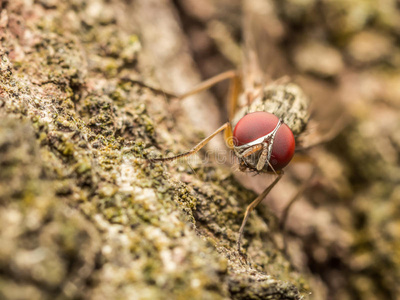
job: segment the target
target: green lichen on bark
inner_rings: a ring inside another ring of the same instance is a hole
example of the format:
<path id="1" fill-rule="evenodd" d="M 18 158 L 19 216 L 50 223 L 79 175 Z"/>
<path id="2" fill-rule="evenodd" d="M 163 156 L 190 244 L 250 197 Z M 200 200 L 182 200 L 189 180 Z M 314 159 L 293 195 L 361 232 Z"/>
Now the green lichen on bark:
<path id="1" fill-rule="evenodd" d="M 142 160 L 151 152 L 159 154 L 166 146 L 179 153 L 198 140 L 181 114 L 175 117 L 164 96 L 125 78 L 140 77 L 140 42 L 134 32 L 118 21 L 117 15 L 124 3 L 93 0 L 62 3 L 55 1 L 38 1 L 32 4 L 16 1 L 3 1 L 1 17 L 0 84 L 0 167 L 0 211 L 1 217 L 0 238 L 3 246 L 0 252 L 0 295 L 7 299 L 23 298 L 36 299 L 72 298 L 205 299 L 300 299 L 308 285 L 293 269 L 275 244 L 273 237 L 276 220 L 272 214 L 266 218 L 267 224 L 258 216 L 252 215 L 245 245 L 250 259 L 246 263 L 235 250 L 235 243 L 245 204 L 254 199 L 254 194 L 241 187 L 227 170 L 200 166 L 151 164 Z"/>

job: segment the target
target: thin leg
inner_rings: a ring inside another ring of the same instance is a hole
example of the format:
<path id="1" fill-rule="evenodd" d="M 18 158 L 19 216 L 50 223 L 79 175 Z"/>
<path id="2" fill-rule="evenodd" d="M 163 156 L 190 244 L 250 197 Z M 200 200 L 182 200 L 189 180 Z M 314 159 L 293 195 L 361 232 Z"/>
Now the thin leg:
<path id="1" fill-rule="evenodd" d="M 171 161 L 192 155 L 196 153 L 202 148 L 213 138 L 219 133 L 222 131 L 227 129 L 230 130 L 231 126 L 229 122 L 227 122 L 224 124 L 213 133 L 204 139 L 198 144 L 190 150 L 181 154 L 175 156 L 169 157 L 158 158 L 148 159 L 153 162 L 162 161 Z"/>
<path id="2" fill-rule="evenodd" d="M 224 72 L 217 75 L 202 82 L 191 90 L 181 95 L 177 95 L 170 93 L 166 92 L 161 89 L 152 87 L 147 85 L 140 81 L 132 79 L 125 77 L 120 80 L 131 82 L 147 88 L 158 94 L 163 94 L 171 99 L 176 98 L 182 100 L 190 96 L 210 88 L 214 85 L 218 83 L 227 79 L 232 79 L 240 82 L 239 76 L 235 70 L 230 70 L 225 72 Z"/>
<path id="3" fill-rule="evenodd" d="M 127 77 L 124 77 L 120 79 L 121 81 L 130 82 L 134 84 L 136 84 L 149 89 L 153 92 L 157 94 L 160 94 L 172 99 L 179 99 L 179 97 L 174 94 L 166 92 L 162 89 L 155 88 L 148 85 L 140 81 L 131 79 Z"/>
<path id="4" fill-rule="evenodd" d="M 242 90 L 242 86 L 241 79 L 236 73 L 236 76 L 232 77 L 230 84 L 229 90 L 228 101 L 228 112 L 229 120 L 231 121 L 234 117 L 237 108 L 239 96 Z"/>
<path id="5" fill-rule="evenodd" d="M 226 129 L 224 133 L 224 139 L 227 146 L 231 149 L 233 149 L 234 145 L 233 134 L 232 128 L 230 125 L 229 128 Z"/>
<path id="6" fill-rule="evenodd" d="M 283 211 L 282 216 L 280 222 L 280 228 L 282 232 L 283 238 L 283 245 L 285 254 L 288 256 L 287 245 L 288 245 L 287 240 L 286 225 L 289 213 L 291 208 L 295 202 L 296 202 L 309 186 L 310 183 L 316 172 L 316 168 L 314 168 L 310 176 L 306 179 L 293 197 Z"/>
<path id="7" fill-rule="evenodd" d="M 283 76 L 273 81 L 271 84 L 281 85 L 282 84 L 288 84 L 291 80 L 290 76 L 286 75 Z"/>
<path id="8" fill-rule="evenodd" d="M 239 231 L 239 236 L 237 242 L 237 247 L 239 253 L 240 251 L 241 243 L 243 235 L 245 225 L 246 225 L 249 215 L 253 210 L 269 193 L 282 177 L 284 173 L 281 171 L 278 176 L 261 194 L 247 207 L 242 224 Z"/>
<path id="9" fill-rule="evenodd" d="M 235 76 L 231 78 L 228 97 L 228 110 L 229 122 L 230 120 L 231 122 L 234 117 L 237 108 L 239 96 L 242 90 L 242 86 L 241 79 L 239 75 L 235 74 Z M 233 149 L 234 145 L 232 128 L 229 128 L 231 129 L 225 131 L 225 133 L 224 138 L 227 145 L 230 149 Z"/>
<path id="10" fill-rule="evenodd" d="M 214 85 L 218 83 L 227 79 L 231 79 L 237 77 L 238 77 L 237 72 L 234 70 L 230 70 L 217 75 L 204 81 L 197 86 L 195 87 L 191 90 L 179 96 L 179 99 L 183 99 L 188 97 L 189 96 L 196 94 L 200 92 L 208 89 Z"/>
<path id="11" fill-rule="evenodd" d="M 217 75 L 201 83 L 195 87 L 191 90 L 177 97 L 181 100 L 205 90 L 222 81 L 229 79 L 231 80 L 229 91 L 228 101 L 229 117 L 230 122 L 233 118 L 236 110 L 237 104 L 237 100 L 242 89 L 241 84 L 241 79 L 236 70 L 230 70 Z M 226 128 L 224 138 L 226 143 L 228 147 L 232 149 L 234 145 L 233 143 L 232 136 L 233 136 L 231 127 Z"/>
<path id="12" fill-rule="evenodd" d="M 324 143 L 326 143 L 330 141 L 340 134 L 340 132 L 344 130 L 346 126 L 350 124 L 350 119 L 347 115 L 343 113 L 335 122 L 331 127 L 330 130 L 316 137 L 307 140 L 307 136 L 304 136 L 304 140 L 300 140 L 301 146 L 295 149 L 298 151 L 304 151 Z"/>
<path id="13" fill-rule="evenodd" d="M 247 157 L 256 152 L 262 149 L 263 148 L 262 144 L 257 144 L 259 145 L 255 145 L 251 147 L 246 150 L 241 154 L 240 155 L 238 154 L 236 155 L 240 158 L 244 158 Z"/>

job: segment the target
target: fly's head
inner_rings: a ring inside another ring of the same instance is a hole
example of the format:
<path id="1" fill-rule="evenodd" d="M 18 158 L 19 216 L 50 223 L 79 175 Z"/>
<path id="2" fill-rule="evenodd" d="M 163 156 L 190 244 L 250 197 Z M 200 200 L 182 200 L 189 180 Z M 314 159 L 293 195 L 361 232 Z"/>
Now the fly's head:
<path id="1" fill-rule="evenodd" d="M 241 170 L 250 170 L 258 172 L 274 172 L 282 170 L 291 160 L 294 154 L 295 146 L 295 140 L 292 132 L 289 127 L 274 115 L 270 113 L 260 111 L 245 115 L 236 125 L 233 132 L 234 148 L 235 155 L 240 159 L 240 166 Z"/>

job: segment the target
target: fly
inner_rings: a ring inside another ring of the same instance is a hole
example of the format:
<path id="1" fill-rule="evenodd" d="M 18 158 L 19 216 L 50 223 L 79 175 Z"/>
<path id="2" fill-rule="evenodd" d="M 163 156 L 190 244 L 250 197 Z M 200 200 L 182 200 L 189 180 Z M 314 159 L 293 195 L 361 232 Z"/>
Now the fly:
<path id="1" fill-rule="evenodd" d="M 150 161 L 171 161 L 190 156 L 195 154 L 220 132 L 225 132 L 225 141 L 239 159 L 241 171 L 253 171 L 259 173 L 268 173 L 276 175 L 275 179 L 247 208 L 239 232 L 237 247 L 239 252 L 245 226 L 250 213 L 269 193 L 282 177 L 284 173 L 283 169 L 291 160 L 295 151 L 296 138 L 304 131 L 308 121 L 308 113 L 309 101 L 299 86 L 293 83 L 282 83 L 278 81 L 265 86 L 251 102 L 248 106 L 237 109 L 237 105 L 231 109 L 232 114 L 230 117 L 233 121 L 226 122 L 213 133 L 204 139 L 189 151 L 171 157 L 155 158 Z M 193 90 L 179 97 L 179 99 L 183 99 L 193 94 L 203 90 L 222 80 L 230 78 L 232 83 L 232 90 L 237 92 L 232 93 L 229 101 L 231 105 L 238 102 L 239 96 L 248 99 L 250 95 L 241 91 L 237 85 L 240 81 L 240 77 L 236 71 L 228 71 L 208 80 Z"/>
<path id="2" fill-rule="evenodd" d="M 225 140 L 229 148 L 231 148 L 239 161 L 239 167 L 241 171 L 252 171 L 258 173 L 268 173 L 277 176 L 274 180 L 255 200 L 248 205 L 237 237 L 237 248 L 239 253 L 246 223 L 251 212 L 269 193 L 282 177 L 284 173 L 283 169 L 290 163 L 295 151 L 296 140 L 305 129 L 309 118 L 309 100 L 300 87 L 284 78 L 268 83 L 267 84 L 259 67 L 253 39 L 246 33 L 244 48 L 244 64 L 241 72 L 235 71 L 227 71 L 205 81 L 190 91 L 176 98 L 181 100 L 207 89 L 224 80 L 230 80 L 230 90 L 228 98 L 229 120 L 210 135 L 204 139 L 189 151 L 170 157 L 154 158 L 150 160 L 154 162 L 166 162 L 194 155 L 219 133 L 224 132 Z M 244 17 L 245 30 L 249 30 L 251 26 L 250 18 Z"/>

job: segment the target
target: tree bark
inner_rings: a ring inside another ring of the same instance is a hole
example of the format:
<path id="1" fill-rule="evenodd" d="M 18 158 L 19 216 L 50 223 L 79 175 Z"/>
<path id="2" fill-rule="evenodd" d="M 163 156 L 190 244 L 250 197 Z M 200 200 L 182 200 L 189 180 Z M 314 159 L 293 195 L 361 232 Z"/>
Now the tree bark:
<path id="1" fill-rule="evenodd" d="M 57 1 L 2 1 L 1 6 L 0 142 L 1 210 L 0 293 L 4 299 L 44 299 L 67 298 L 108 299 L 300 299 L 308 287 L 300 275 L 293 270 L 272 237 L 275 220 L 272 214 L 263 219 L 253 213 L 246 236 L 245 251 L 249 260 L 244 260 L 235 249 L 238 229 L 246 206 L 256 195 L 237 184 L 229 170 L 212 162 L 204 166 L 195 162 L 172 164 L 149 163 L 144 159 L 152 153 L 159 155 L 166 149 L 179 153 L 189 148 L 199 140 L 202 134 L 192 128 L 179 103 L 137 81 L 177 92 L 188 90 L 198 79 L 174 10 L 169 1 L 137 1 L 131 5 L 120 1 L 93 1 L 64 3 Z M 212 97 L 203 96 L 183 104 L 206 132 L 215 129 L 219 123 L 216 105 Z M 148 62 L 154 63 L 154 72 L 161 76 L 157 81 Z"/>
<path id="2" fill-rule="evenodd" d="M 266 72 L 266 83 L 288 74 L 312 99 L 312 116 L 306 135 L 299 138 L 306 144 L 318 140 L 324 131 L 328 132 L 325 142 L 296 158 L 309 163 L 291 164 L 285 169 L 285 176 L 251 216 L 245 230 L 242 257 L 236 250 L 236 240 L 246 206 L 272 181 L 273 177 L 241 175 L 228 164 L 233 158 L 220 137 L 196 158 L 170 163 L 150 163 L 145 158 L 185 152 L 228 120 L 223 111 L 226 88 L 223 84 L 208 92 L 180 102 L 171 95 L 188 91 L 202 79 L 233 68 L 245 71 L 247 66 L 241 61 L 242 19 L 242 1 L 236 0 L 92 0 L 80 1 L 34 0 L 0 0 L 0 299 L 7 299 L 347 299 L 398 299 L 400 275 L 399 248 L 400 117 L 399 112 L 399 10 L 395 1 L 307 1 L 253 0 L 244 2 L 258 17 L 253 19 L 253 51 L 258 54 L 261 69 Z M 316 174 L 289 213 L 287 227 L 290 262 L 282 251 L 282 234 L 277 217 L 314 168 Z"/>

